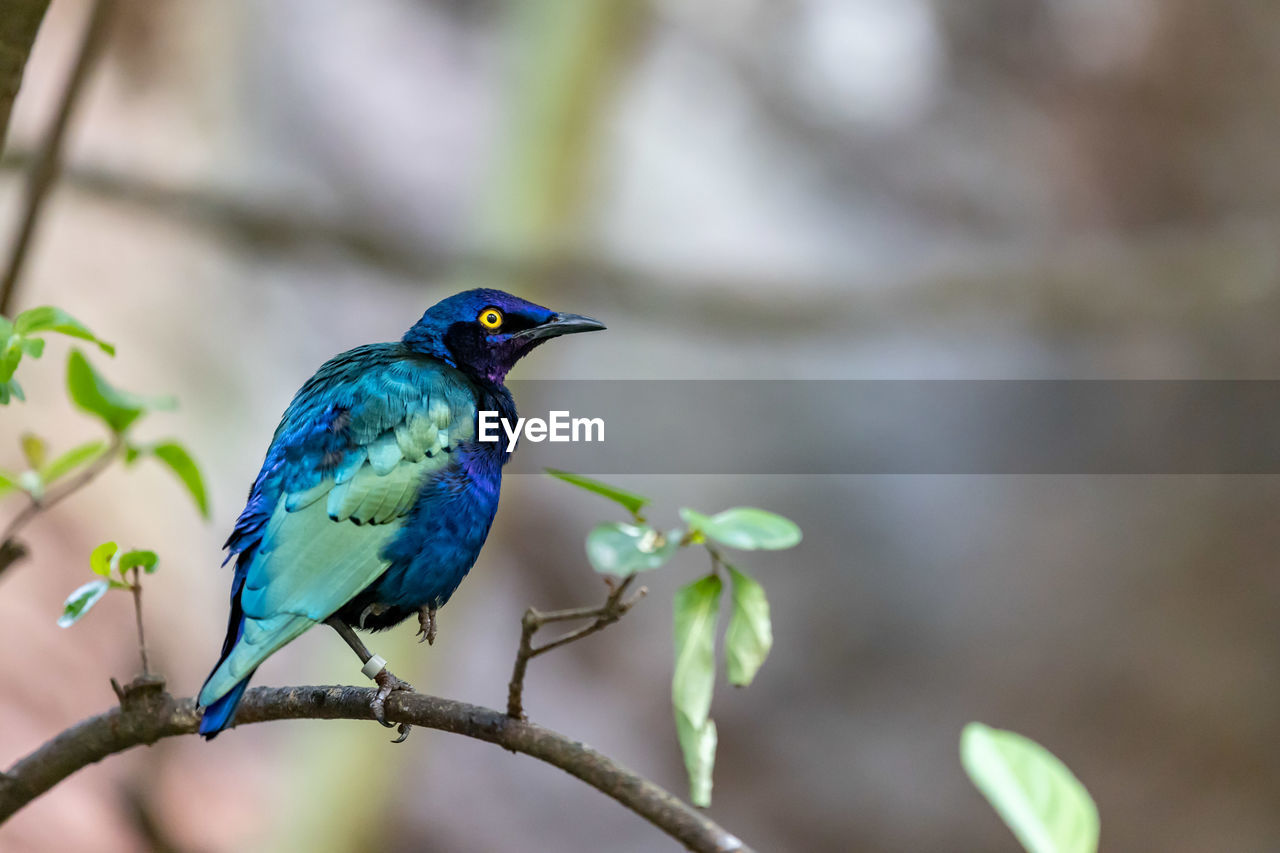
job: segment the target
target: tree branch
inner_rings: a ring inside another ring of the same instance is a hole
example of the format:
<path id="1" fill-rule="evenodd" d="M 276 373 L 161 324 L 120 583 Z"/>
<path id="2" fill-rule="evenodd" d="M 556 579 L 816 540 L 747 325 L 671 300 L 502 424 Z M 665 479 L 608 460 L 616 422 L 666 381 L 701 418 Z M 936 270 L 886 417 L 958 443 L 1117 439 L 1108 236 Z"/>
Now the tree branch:
<path id="1" fill-rule="evenodd" d="M 120 436 L 115 436 L 106 450 L 76 475 L 57 488 L 51 489 L 40 499 L 31 498 L 26 507 L 15 516 L 0 534 L 0 577 L 15 563 L 27 555 L 27 550 L 16 538 L 19 532 L 36 517 L 87 485 L 112 464 L 124 448 Z"/>
<path id="2" fill-rule="evenodd" d="M 1074 236 L 1045 249 L 996 250 L 935 269 L 923 269 L 888 282 L 837 269 L 821 276 L 803 272 L 762 275 L 742 268 L 702 273 L 638 265 L 605 255 L 576 253 L 539 257 L 467 249 L 421 240 L 404 242 L 365 223 L 347 221 L 343 214 L 307 216 L 283 200 L 244 200 L 229 190 L 171 185 L 146 176 L 72 163 L 65 168 L 63 185 L 145 213 L 205 229 L 240 251 L 292 252 L 313 246 L 336 247 L 366 265 L 416 283 L 451 271 L 498 279 L 556 278 L 564 299 L 598 297 L 603 291 L 619 310 L 633 309 L 655 324 L 729 335 L 748 327 L 758 336 L 781 337 L 836 331 L 845 335 L 876 335 L 911 324 L 949 322 L 963 316 L 1006 316 L 1033 328 L 1094 333 L 1159 325 L 1202 328 L 1271 306 L 1277 289 L 1266 273 L 1274 259 L 1280 216 L 1274 212 L 1238 215 L 1207 222 L 1186 221 L 1113 240 Z M 1239 287 L 1206 291 L 1203 283 L 1220 276 L 1224 257 L 1240 272 Z M 823 310 L 815 315 L 810 301 L 767 299 L 784 287 L 822 296 Z M 35 154 L 13 150 L 0 159 L 0 172 L 27 168 Z"/>
<path id="3" fill-rule="evenodd" d="M 647 589 L 642 586 L 630 600 L 623 597 L 635 575 L 630 575 L 618 583 L 607 577 L 610 593 L 604 604 L 595 608 L 577 608 L 544 612 L 529 607 L 522 618 L 522 634 L 509 686 L 507 715 L 514 719 L 524 719 L 523 704 L 523 688 L 528 662 L 535 657 L 599 631 L 617 621 L 647 593 Z M 591 623 L 537 648 L 533 644 L 533 638 L 538 629 L 548 623 L 594 618 Z"/>
<path id="4" fill-rule="evenodd" d="M 42 142 L 36 159 L 28 175 L 23 210 L 0 287 L 0 314 L 9 315 L 14 296 L 39 219 L 44 200 L 58 175 L 61 152 L 69 123 L 83 91 L 85 82 L 101 51 L 115 6 L 115 0 L 96 0 L 87 23 L 79 46 L 75 63 L 59 101 L 58 111 Z"/>
<path id="5" fill-rule="evenodd" d="M 593 749 L 556 732 L 486 708 L 417 693 L 397 691 L 385 702 L 388 720 L 463 735 L 534 757 L 561 769 L 621 803 L 693 851 L 752 853 L 744 843 L 673 795 Z M 121 706 L 84 721 L 63 732 L 15 764 L 0 779 L 0 823 L 81 768 L 138 745 L 149 745 L 163 738 L 195 733 L 201 717 L 193 699 L 177 699 L 165 692 L 162 680 L 139 680 L 121 690 Z M 323 685 L 318 687 L 255 688 L 247 692 L 235 718 L 236 725 L 290 719 L 369 719 L 372 689 Z"/>

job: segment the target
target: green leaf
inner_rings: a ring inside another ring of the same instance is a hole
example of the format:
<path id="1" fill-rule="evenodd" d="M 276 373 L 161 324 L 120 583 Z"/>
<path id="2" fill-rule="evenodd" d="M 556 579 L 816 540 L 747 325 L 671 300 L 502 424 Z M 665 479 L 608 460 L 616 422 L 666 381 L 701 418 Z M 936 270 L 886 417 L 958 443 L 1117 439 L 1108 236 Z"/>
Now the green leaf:
<path id="1" fill-rule="evenodd" d="M 0 470 L 0 496 L 7 494 L 19 488 L 18 484 L 19 474 L 12 472 Z"/>
<path id="2" fill-rule="evenodd" d="M 118 550 L 117 542 L 110 541 L 101 544 L 92 551 L 90 557 L 90 567 L 93 572 L 103 577 L 109 577 L 113 568 L 114 558 Z"/>
<path id="3" fill-rule="evenodd" d="M 63 613 L 56 623 L 61 627 L 66 628 L 74 624 L 88 612 L 102 597 L 111 588 L 107 580 L 95 579 L 78 588 L 69 596 L 64 604 Z"/>
<path id="4" fill-rule="evenodd" d="M 65 452 L 54 459 L 39 471 L 46 483 L 52 483 L 79 467 L 95 460 L 107 450 L 108 444 L 101 440 L 94 440 L 77 446 Z"/>
<path id="5" fill-rule="evenodd" d="M 640 509 L 651 502 L 648 498 L 632 492 L 618 488 L 597 480 L 557 469 L 546 469 L 547 473 L 556 478 L 619 503 L 634 515 L 638 515 Z"/>
<path id="6" fill-rule="evenodd" d="M 45 341 L 41 338 L 22 338 L 20 344 L 22 350 L 25 354 L 37 359 L 41 357 L 43 353 L 45 345 Z"/>
<path id="7" fill-rule="evenodd" d="M 677 737 L 681 748 L 690 784 L 690 798 L 694 805 L 705 808 L 710 806 L 715 755 L 717 744 L 717 733 L 714 720 L 706 719 L 701 727 L 693 727 L 685 715 L 677 711 L 676 716 Z"/>
<path id="8" fill-rule="evenodd" d="M 23 453 L 30 467 L 38 470 L 43 466 L 47 450 L 45 442 L 38 435 L 28 432 L 21 435 L 20 442 Z"/>
<path id="9" fill-rule="evenodd" d="M 732 612 L 725 640 L 728 681 L 735 686 L 748 686 L 769 653 L 773 642 L 769 605 L 763 588 L 756 580 L 726 564 L 732 583 Z"/>
<path id="10" fill-rule="evenodd" d="M 114 346 L 101 340 L 80 322 L 63 310 L 52 306 L 43 306 L 24 311 L 16 317 L 13 325 L 14 331 L 21 335 L 50 331 L 93 342 L 105 353 L 114 356 L 115 352 Z"/>
<path id="11" fill-rule="evenodd" d="M 961 759 L 967 773 L 1029 853 L 1094 853 L 1098 846 L 1100 826 L 1096 805 L 1084 787 L 1063 763 L 1042 746 L 1016 733 L 995 729 L 976 722 L 966 725 L 961 738 Z"/>
<path id="12" fill-rule="evenodd" d="M 22 358 L 23 353 L 20 344 L 20 339 L 16 336 L 10 336 L 0 357 L 0 383 L 8 383 L 12 378 Z"/>
<path id="13" fill-rule="evenodd" d="M 801 541 L 801 530 L 795 523 L 780 515 L 751 507 L 739 507 L 729 509 L 710 517 L 687 508 L 681 508 L 680 513 L 693 532 L 701 533 L 707 537 L 726 546 L 743 550 L 779 550 L 793 547 Z"/>
<path id="14" fill-rule="evenodd" d="M 714 762 L 715 729 L 709 718 L 715 675 L 715 631 L 723 584 L 717 576 L 710 575 L 679 589 L 675 595 L 674 615 L 675 664 L 672 685 L 672 697 L 678 736 L 690 779 L 690 797 L 696 805 L 706 806 L 710 804 L 711 773 Z"/>
<path id="15" fill-rule="evenodd" d="M 173 398 L 148 398 L 115 389 L 93 369 L 85 356 L 78 350 L 73 349 L 68 360 L 67 381 L 68 391 L 76 405 L 82 409 L 103 419 L 114 432 L 119 433 L 124 431 L 146 411 L 174 408 Z"/>
<path id="16" fill-rule="evenodd" d="M 714 652 L 715 630 L 723 584 L 717 576 L 709 575 L 677 590 L 674 602 L 675 666 L 673 678 L 673 705 L 687 715 L 696 729 L 708 718 L 714 682 Z"/>
<path id="17" fill-rule="evenodd" d="M 0 315 L 0 339 L 4 340 L 8 340 L 13 333 L 14 329 L 13 324 L 7 317 Z"/>
<path id="18" fill-rule="evenodd" d="M 181 445 L 171 440 L 156 445 L 151 450 L 152 454 L 171 469 L 185 486 L 195 502 L 202 517 L 208 520 L 210 513 L 206 489 L 199 468 L 187 450 Z"/>
<path id="19" fill-rule="evenodd" d="M 11 378 L 8 382 L 3 385 L 3 398 L 0 402 L 7 405 L 10 395 L 20 401 L 25 402 L 25 394 L 22 387 L 17 380 Z"/>
<path id="20" fill-rule="evenodd" d="M 131 550 L 121 554 L 116 564 L 120 575 L 124 576 L 126 572 L 136 567 L 140 567 L 148 574 L 154 573 L 158 564 L 158 556 L 154 551 L 146 550 Z"/>
<path id="21" fill-rule="evenodd" d="M 666 563 L 679 547 L 680 531 L 675 529 L 666 535 L 646 525 L 635 525 L 623 523 L 602 523 L 593 528 L 586 538 L 586 550 L 589 561 L 597 572 L 624 577 L 638 572 L 656 569 Z"/>

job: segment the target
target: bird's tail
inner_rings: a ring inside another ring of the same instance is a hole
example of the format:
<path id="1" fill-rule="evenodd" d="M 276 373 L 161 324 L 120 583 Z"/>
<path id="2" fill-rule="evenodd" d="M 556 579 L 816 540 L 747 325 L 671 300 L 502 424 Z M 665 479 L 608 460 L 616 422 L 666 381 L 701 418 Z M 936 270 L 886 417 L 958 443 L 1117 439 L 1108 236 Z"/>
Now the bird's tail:
<path id="1" fill-rule="evenodd" d="M 245 620 L 240 601 L 240 594 L 245 573 L 238 564 L 232 586 L 231 597 L 231 606 L 226 637 L 218 660 L 198 695 L 197 702 L 205 707 L 198 732 L 209 741 L 228 726 L 253 674 L 252 670 L 241 680 L 219 695 L 207 696 L 211 683 L 243 635 Z"/>
<path id="2" fill-rule="evenodd" d="M 199 728 L 199 734 L 210 740 L 227 727 L 234 715 L 252 676 L 251 674 L 239 682 L 228 692 L 204 708 Z"/>

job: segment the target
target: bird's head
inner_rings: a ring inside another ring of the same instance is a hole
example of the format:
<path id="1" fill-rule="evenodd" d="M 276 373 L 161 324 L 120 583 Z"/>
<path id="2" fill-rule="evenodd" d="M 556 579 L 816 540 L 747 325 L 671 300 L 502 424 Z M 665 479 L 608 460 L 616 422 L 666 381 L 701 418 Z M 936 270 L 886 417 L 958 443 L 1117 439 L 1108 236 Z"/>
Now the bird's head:
<path id="1" fill-rule="evenodd" d="M 490 289 L 476 289 L 458 293 L 439 302 L 427 310 L 421 319 L 404 335 L 402 342 L 412 350 L 441 359 L 471 374 L 500 383 L 518 360 L 542 342 L 561 335 L 605 329 L 604 323 L 579 315 L 555 312 L 502 291 Z"/>

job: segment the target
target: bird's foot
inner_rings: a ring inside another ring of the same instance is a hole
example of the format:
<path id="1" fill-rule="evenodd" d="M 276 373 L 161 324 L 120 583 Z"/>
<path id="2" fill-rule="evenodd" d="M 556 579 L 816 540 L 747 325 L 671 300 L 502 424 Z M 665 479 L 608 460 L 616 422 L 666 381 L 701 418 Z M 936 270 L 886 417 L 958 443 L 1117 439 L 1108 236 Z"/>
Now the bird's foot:
<path id="1" fill-rule="evenodd" d="M 437 633 L 436 607 L 424 607 L 419 609 L 418 614 L 419 623 L 420 627 L 418 633 L 420 643 L 425 642 L 432 646 Z"/>
<path id="2" fill-rule="evenodd" d="M 398 725 L 388 722 L 385 717 L 385 700 L 395 691 L 415 692 L 412 685 L 398 678 L 384 666 L 373 678 L 378 687 L 370 706 L 373 717 L 383 726 L 389 728 L 398 727 L 399 737 L 393 743 L 403 742 L 408 736 L 411 729 L 410 725 L 403 723 Z"/>

